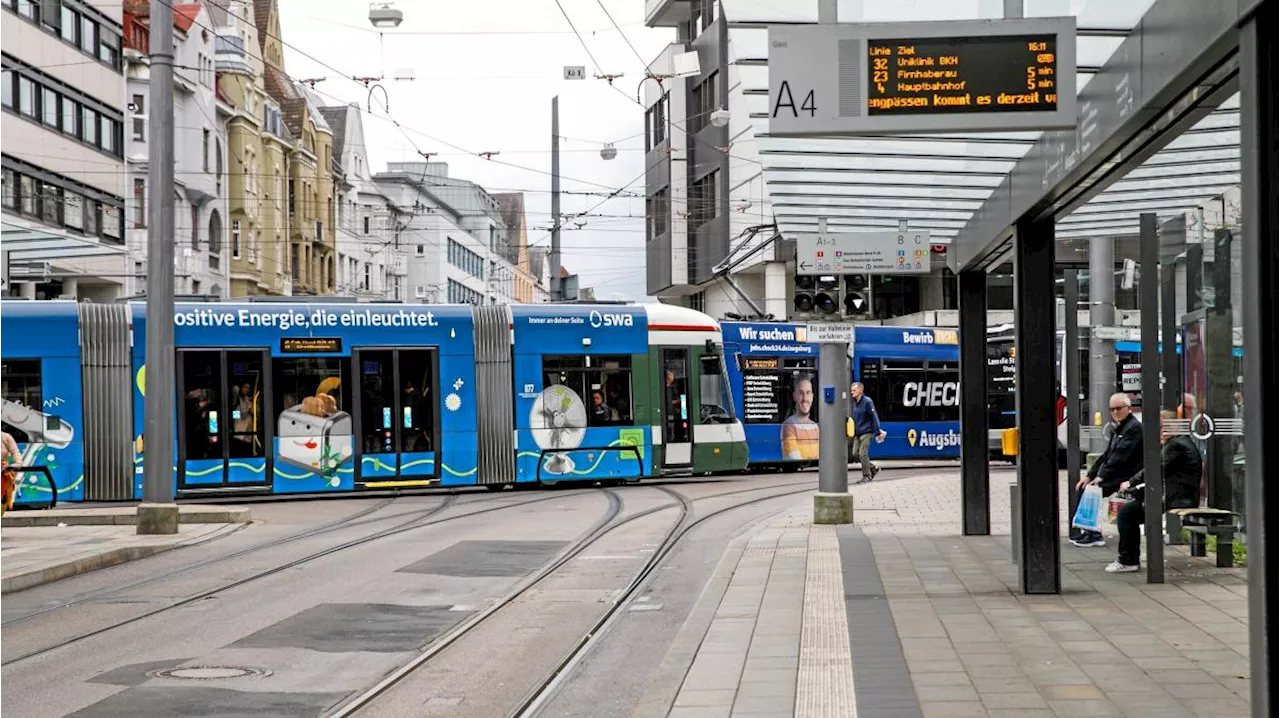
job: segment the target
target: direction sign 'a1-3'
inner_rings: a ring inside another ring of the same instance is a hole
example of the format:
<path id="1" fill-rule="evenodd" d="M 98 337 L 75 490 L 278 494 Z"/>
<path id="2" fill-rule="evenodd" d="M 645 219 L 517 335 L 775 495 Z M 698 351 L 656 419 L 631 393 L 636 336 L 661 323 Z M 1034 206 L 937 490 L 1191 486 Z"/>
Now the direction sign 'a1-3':
<path id="1" fill-rule="evenodd" d="M 839 234 L 801 234 L 796 236 L 796 274 L 809 275 L 834 275 L 859 273 L 882 274 L 926 274 L 930 272 L 930 234 L 926 231 L 883 231 Z"/>

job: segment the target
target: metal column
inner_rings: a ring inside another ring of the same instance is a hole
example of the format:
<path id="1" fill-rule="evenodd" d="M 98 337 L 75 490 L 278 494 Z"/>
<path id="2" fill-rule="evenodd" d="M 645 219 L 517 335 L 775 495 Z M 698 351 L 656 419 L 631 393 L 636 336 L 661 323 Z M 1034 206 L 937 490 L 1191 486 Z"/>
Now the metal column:
<path id="1" fill-rule="evenodd" d="M 144 476 L 143 503 L 137 509 L 137 533 L 142 534 L 175 534 L 178 530 L 178 509 L 174 502 L 173 465 L 175 415 L 174 298 L 174 146 L 173 73 L 174 53 L 172 5 L 164 0 L 151 0 L 150 75 L 150 92 L 148 196 L 147 319 L 145 347 Z"/>
<path id="2" fill-rule="evenodd" d="M 1066 447 L 1068 516 L 1074 516 L 1079 497 L 1075 487 L 1081 475 L 1080 448 L 1080 402 L 1082 394 L 1080 385 L 1079 318 L 1078 314 L 1079 300 L 1079 283 L 1077 269 L 1066 269 L 1064 273 L 1064 289 L 1065 319 L 1062 361 L 1066 363 L 1066 382 L 1062 390 L 1067 400 L 1067 438 Z"/>
<path id="3" fill-rule="evenodd" d="M 1160 371 L 1158 341 L 1160 323 L 1159 312 L 1159 239 L 1157 231 L 1157 216 L 1153 213 L 1142 213 L 1139 219 L 1140 294 L 1141 320 L 1142 392 L 1145 488 L 1144 493 L 1145 508 L 1147 583 L 1164 583 L 1163 502 L 1164 495 L 1161 454 L 1159 404 Z"/>
<path id="4" fill-rule="evenodd" d="M 1018 482 L 1021 504 L 1012 508 L 1021 517 L 1020 590 L 1026 594 L 1058 594 L 1061 589 L 1055 378 L 1055 341 L 1054 222 L 1050 219 L 1037 222 L 1018 222 L 1014 234 L 1014 280 L 1018 449 Z"/>
<path id="5" fill-rule="evenodd" d="M 814 498 L 814 524 L 848 524 L 852 522 L 852 497 L 848 490 L 848 439 L 845 426 L 849 411 L 850 370 L 849 365 L 849 343 L 831 343 L 820 344 L 819 367 L 819 382 L 821 389 L 819 416 L 819 491 Z M 834 393 L 829 404 L 827 395 L 828 390 Z"/>
<path id="6" fill-rule="evenodd" d="M 1267 448 L 1280 431 L 1275 398 L 1280 389 L 1276 333 L 1280 320 L 1275 298 L 1280 290 L 1276 269 L 1280 260 L 1277 244 L 1277 92 L 1277 0 L 1266 0 L 1240 29 L 1241 144 L 1242 172 L 1242 300 L 1248 311 L 1244 312 L 1245 396 L 1246 508 L 1248 516 L 1248 590 L 1251 676 L 1251 708 L 1253 717 L 1274 716 L 1280 707 L 1277 697 L 1277 614 L 1276 531 L 1280 529 L 1277 513 L 1277 477 L 1280 473 L 1276 450 Z"/>
<path id="7" fill-rule="evenodd" d="M 963 529 L 965 535 L 990 535 L 990 496 L 987 397 L 987 348 L 986 344 L 987 278 L 984 271 L 965 271 L 958 275 L 960 354 L 960 374 L 962 490 Z"/>
<path id="8" fill-rule="evenodd" d="M 560 229 L 561 225 L 560 206 L 560 172 L 558 95 L 552 98 L 552 139 L 551 211 L 552 215 L 551 246 L 549 255 L 550 283 L 551 302 L 563 301 L 563 284 L 560 277 L 561 257 Z"/>
<path id="9" fill-rule="evenodd" d="M 1231 288 L 1233 236 L 1230 230 L 1223 228 L 1215 231 L 1212 241 L 1213 259 L 1210 273 L 1212 285 L 1211 302 L 1206 292 L 1205 321 L 1205 352 L 1207 383 L 1206 403 L 1199 411 L 1212 418 L 1213 422 L 1235 417 L 1234 399 L 1237 373 L 1233 354 L 1234 324 Z M 1231 432 L 1212 431 L 1206 443 L 1206 495 L 1208 506 L 1232 511 L 1234 502 L 1232 480 L 1236 441 Z M 1193 418 L 1192 431 L 1206 432 L 1207 422 Z M 1225 542 L 1219 542 L 1219 548 L 1230 550 Z"/>
<path id="10" fill-rule="evenodd" d="M 1096 237 L 1090 240 L 1089 279 L 1090 327 L 1111 326 L 1115 324 L 1115 309 L 1114 240 L 1109 237 Z M 1112 341 L 1096 339 L 1096 329 L 1090 340 L 1090 353 L 1089 423 L 1096 428 L 1110 420 L 1108 406 L 1109 398 L 1115 391 L 1115 349 Z M 1105 442 L 1098 431 L 1090 433 L 1089 452 L 1101 452 L 1105 447 Z"/>

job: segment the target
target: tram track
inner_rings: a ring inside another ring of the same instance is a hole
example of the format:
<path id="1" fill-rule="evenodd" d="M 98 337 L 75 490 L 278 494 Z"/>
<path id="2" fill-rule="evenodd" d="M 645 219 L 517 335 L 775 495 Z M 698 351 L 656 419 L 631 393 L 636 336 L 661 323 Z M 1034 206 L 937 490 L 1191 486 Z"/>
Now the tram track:
<path id="1" fill-rule="evenodd" d="M 459 494 L 450 494 L 440 503 L 420 511 L 408 512 L 414 514 L 412 518 L 395 526 L 337 544 L 284 563 L 217 586 L 106 626 L 81 633 L 69 638 L 0 662 L 0 666 L 9 666 L 74 645 L 86 640 L 222 593 L 334 554 L 382 539 L 412 531 L 511 508 L 517 508 L 597 491 L 585 488 L 517 501 L 487 506 L 465 513 L 431 519 L 454 505 Z M 618 507 L 609 520 L 621 509 L 621 500 L 612 489 L 604 489 L 611 497 L 609 505 Z M 488 504 L 492 501 L 473 501 L 464 506 Z"/>
<path id="2" fill-rule="evenodd" d="M 667 531 L 656 550 L 605 613 L 578 642 L 572 652 L 557 664 L 550 675 L 539 683 L 521 702 L 511 715 L 527 715 L 531 707 L 535 709 L 551 696 L 562 678 L 590 650 L 601 631 L 648 581 L 683 537 L 704 521 L 734 509 L 814 490 L 812 477 L 799 481 L 751 487 L 692 498 L 661 484 L 645 484 L 677 500 L 645 509 L 615 521 L 611 519 L 591 528 L 556 558 L 524 579 L 505 595 L 433 641 L 415 658 L 389 674 L 373 686 L 325 714 L 326 718 L 346 718 L 372 706 L 379 698 L 420 670 L 448 648 L 456 645 L 475 629 L 548 579 L 566 564 L 609 533 L 648 516 L 675 508 L 679 510 L 678 518 Z M 719 509 L 693 520 L 694 504 L 741 494 L 780 488 L 786 489 Z"/>

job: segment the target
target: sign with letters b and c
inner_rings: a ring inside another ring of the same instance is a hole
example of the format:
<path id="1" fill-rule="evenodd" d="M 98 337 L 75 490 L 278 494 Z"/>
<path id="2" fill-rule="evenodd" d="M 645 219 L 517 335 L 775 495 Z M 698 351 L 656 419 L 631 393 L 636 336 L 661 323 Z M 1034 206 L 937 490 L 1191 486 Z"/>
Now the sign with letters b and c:
<path id="1" fill-rule="evenodd" d="M 951 132 L 1067 129 L 1076 127 L 1075 17 L 996 20 L 774 26 L 769 28 L 769 133 L 773 135 L 854 135 L 893 132 Z"/>

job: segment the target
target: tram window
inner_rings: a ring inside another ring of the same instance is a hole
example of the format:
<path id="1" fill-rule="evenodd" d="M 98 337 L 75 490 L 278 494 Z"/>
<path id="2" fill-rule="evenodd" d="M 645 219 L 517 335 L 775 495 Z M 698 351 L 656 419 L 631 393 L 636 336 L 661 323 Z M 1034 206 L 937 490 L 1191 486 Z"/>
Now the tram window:
<path id="1" fill-rule="evenodd" d="M 221 399 L 224 388 L 220 353 L 216 351 L 195 351 L 184 353 L 182 357 L 183 404 L 185 460 L 222 459 L 221 424 L 224 419 L 221 415 Z"/>
<path id="2" fill-rule="evenodd" d="M 959 366 L 957 361 L 947 361 L 929 360 L 926 371 L 927 382 L 920 392 L 919 401 L 924 407 L 924 416 L 926 421 L 946 421 L 953 422 L 959 420 Z"/>
<path id="3" fill-rule="evenodd" d="M 876 403 L 877 412 L 882 422 L 918 422 L 925 419 L 924 404 L 924 387 L 927 383 L 923 361 L 882 360 L 882 375 L 883 379 L 879 388 L 879 399 Z"/>
<path id="4" fill-rule="evenodd" d="M 43 408 L 41 382 L 41 367 L 39 359 L 23 359 L 19 360 L 3 360 L 2 365 L 3 387 L 2 391 L 3 399 L 13 404 L 6 405 L 3 414 L 3 431 L 9 433 L 17 443 L 31 443 L 38 433 L 43 420 L 40 414 Z M 10 420 L 18 423 L 11 425 Z"/>
<path id="5" fill-rule="evenodd" d="M 699 384 L 700 390 L 700 424 L 715 424 L 732 423 L 734 419 L 720 354 L 702 355 L 700 362 Z"/>
<path id="6" fill-rule="evenodd" d="M 300 357 L 296 358 L 281 358 L 274 361 L 274 382 L 273 391 L 276 396 L 276 416 L 291 409 L 319 416 L 330 416 L 347 408 L 349 392 L 347 379 L 348 361 L 335 357 Z"/>
<path id="7" fill-rule="evenodd" d="M 264 384 L 263 363 L 262 353 L 257 352 L 228 352 L 227 359 L 230 404 L 229 404 L 231 437 L 229 454 L 231 458 L 259 458 L 265 456 L 265 426 L 261 414 Z"/>
<path id="8" fill-rule="evenodd" d="M 393 453 L 395 449 L 395 396 L 393 354 L 391 350 L 373 351 L 360 351 L 359 360 L 361 403 L 361 432 L 362 450 L 366 453 Z"/>
<path id="9" fill-rule="evenodd" d="M 401 400 L 399 421 L 401 426 L 400 447 L 402 452 L 421 452 L 434 450 L 434 408 L 433 387 L 434 383 L 432 353 L 424 350 L 399 350 L 398 355 L 401 390 Z"/>
<path id="10" fill-rule="evenodd" d="M 739 357 L 743 375 L 743 422 L 750 424 L 780 424 L 795 411 L 796 403 L 794 396 L 795 382 L 801 378 L 809 378 L 811 382 L 816 375 L 815 362 L 811 359 L 787 359 L 779 357 Z M 811 415 L 816 421 L 817 406 L 815 402 Z"/>
<path id="11" fill-rule="evenodd" d="M 590 426 L 626 426 L 632 424 L 632 399 L 631 358 L 627 356 L 544 356 L 543 361 L 544 386 L 561 385 L 571 389 L 583 400 L 586 407 Z"/>

